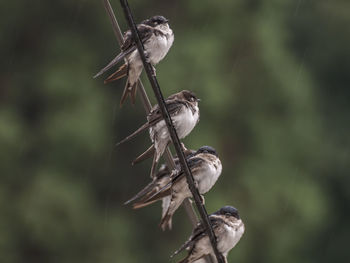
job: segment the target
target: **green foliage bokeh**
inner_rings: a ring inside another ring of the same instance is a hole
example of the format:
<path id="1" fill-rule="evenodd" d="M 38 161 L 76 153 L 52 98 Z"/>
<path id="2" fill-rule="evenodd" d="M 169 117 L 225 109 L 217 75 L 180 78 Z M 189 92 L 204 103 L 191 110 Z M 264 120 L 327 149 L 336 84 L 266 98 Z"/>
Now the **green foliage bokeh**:
<path id="1" fill-rule="evenodd" d="M 201 99 L 201 122 L 184 141 L 187 147 L 195 149 L 203 145 L 211 145 L 217 149 L 223 164 L 223 173 L 215 186 L 206 196 L 207 211 L 212 213 L 224 205 L 232 205 L 238 208 L 246 225 L 246 232 L 241 241 L 229 255 L 229 262 L 318 262 L 347 262 L 350 257 L 348 250 L 349 223 L 350 103 L 349 79 L 350 61 L 350 5 L 347 1 L 303 0 L 293 1 L 259 0 L 211 1 L 135 1 L 129 1 L 137 21 L 160 13 L 168 18 L 175 33 L 175 42 L 167 57 L 157 66 L 157 76 L 165 97 L 183 89 L 193 90 Z M 120 51 L 101 2 L 89 0 L 61 1 L 14 1 L 0 2 L 1 46 L 0 111 L 0 262 L 85 262 L 163 262 L 190 234 L 191 226 L 183 210 L 179 209 L 174 218 L 174 231 L 164 233 L 159 229 L 160 205 L 135 211 L 121 204 L 148 182 L 150 162 L 131 167 L 130 162 L 150 144 L 147 133 L 131 142 L 116 148 L 114 144 L 143 123 L 145 115 L 139 100 L 134 107 L 128 102 L 121 110 L 118 104 L 125 81 L 104 87 L 102 78 L 92 79 L 93 75 Z M 111 1 L 122 28 L 126 29 L 119 1 Z M 147 92 L 152 95 L 147 79 L 143 76 Z"/>

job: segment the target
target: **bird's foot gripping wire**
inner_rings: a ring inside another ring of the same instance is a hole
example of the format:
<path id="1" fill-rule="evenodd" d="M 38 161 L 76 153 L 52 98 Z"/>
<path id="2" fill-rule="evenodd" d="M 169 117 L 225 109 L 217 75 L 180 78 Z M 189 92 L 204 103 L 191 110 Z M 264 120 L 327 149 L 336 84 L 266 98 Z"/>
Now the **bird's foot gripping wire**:
<path id="1" fill-rule="evenodd" d="M 152 72 L 152 76 L 154 76 L 155 78 L 156 74 L 156 70 L 154 66 L 152 64 L 151 66 Z"/>
<path id="2" fill-rule="evenodd" d="M 149 52 L 146 50 L 144 50 L 144 53 L 146 60 L 147 63 L 151 63 L 150 56 Z"/>
<path id="3" fill-rule="evenodd" d="M 156 70 L 154 66 L 152 65 L 149 52 L 148 53 L 145 49 L 144 51 L 144 54 L 146 59 L 147 60 L 145 61 L 151 65 L 151 72 L 153 77 L 157 76 L 156 75 Z"/>
<path id="4" fill-rule="evenodd" d="M 201 202 L 204 206 L 205 204 L 205 200 L 204 195 L 200 195 Z"/>

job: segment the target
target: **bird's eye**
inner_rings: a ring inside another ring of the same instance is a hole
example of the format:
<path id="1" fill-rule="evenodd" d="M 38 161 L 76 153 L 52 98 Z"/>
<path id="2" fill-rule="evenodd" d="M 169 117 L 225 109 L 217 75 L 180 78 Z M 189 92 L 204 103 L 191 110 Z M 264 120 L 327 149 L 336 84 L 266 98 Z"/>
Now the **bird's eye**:
<path id="1" fill-rule="evenodd" d="M 225 214 L 226 217 L 230 217 L 232 215 L 228 213 Z"/>

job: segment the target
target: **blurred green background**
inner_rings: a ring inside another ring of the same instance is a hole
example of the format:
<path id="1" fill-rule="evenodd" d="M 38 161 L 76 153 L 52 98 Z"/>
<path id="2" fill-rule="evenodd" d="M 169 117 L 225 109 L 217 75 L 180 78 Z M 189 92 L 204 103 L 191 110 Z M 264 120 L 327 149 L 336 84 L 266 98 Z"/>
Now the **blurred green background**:
<path id="1" fill-rule="evenodd" d="M 223 164 L 223 172 L 216 185 L 206 196 L 206 207 L 210 214 L 224 205 L 233 205 L 238 208 L 246 225 L 246 233 L 229 255 L 229 262 L 301 263 L 306 262 L 349 262 L 350 214 L 349 210 L 350 116 L 350 1 L 290 0 L 153 1 L 130 0 L 137 22 L 159 13 L 168 18 L 175 33 L 175 42 L 167 57 L 157 68 L 158 79 L 165 96 L 184 89 L 193 90 L 201 99 L 201 122 L 184 141 L 188 147 L 195 149 L 203 145 L 211 145 L 217 149 Z M 149 181 L 150 161 L 131 168 L 130 162 L 151 143 L 147 134 L 117 148 L 114 144 L 143 123 L 146 118 L 140 101 L 133 107 L 129 102 L 120 110 L 119 101 L 125 80 L 104 87 L 102 78 L 92 79 L 93 75 L 120 51 L 100 0 L 24 1 L 13 0 L 0 2 L 1 46 L 0 104 L 0 262 L 46 262 L 169 262 L 169 255 L 187 239 L 192 229 L 183 208 L 175 214 L 173 231 L 163 233 L 159 228 L 160 204 L 136 211 L 121 204 Z M 118 0 L 113 0 L 112 4 L 123 29 L 127 29 Z M 148 93 L 152 95 L 149 83 L 142 75 Z M 170 261 L 179 260 L 184 254 Z"/>

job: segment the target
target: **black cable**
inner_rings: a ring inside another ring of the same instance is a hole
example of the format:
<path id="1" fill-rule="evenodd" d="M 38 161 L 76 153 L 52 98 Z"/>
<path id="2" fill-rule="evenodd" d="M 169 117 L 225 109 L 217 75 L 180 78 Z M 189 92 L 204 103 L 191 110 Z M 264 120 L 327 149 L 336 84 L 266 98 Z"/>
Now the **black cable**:
<path id="1" fill-rule="evenodd" d="M 122 32 L 119 26 L 119 24 L 116 18 L 109 0 L 102 0 L 104 6 L 107 14 L 110 19 L 114 33 L 120 46 L 122 46 L 123 42 L 123 37 Z M 140 98 L 143 104 L 143 105 L 147 115 L 151 111 L 152 106 L 143 85 L 139 78 L 137 86 L 140 91 L 141 96 Z M 197 217 L 193 208 L 188 198 L 186 198 L 183 203 L 186 212 L 194 228 L 197 225 L 198 221 Z M 175 164 L 174 159 L 169 148 L 167 146 L 164 156 L 166 162 L 168 166 L 171 170 L 175 168 Z"/>
<path id="2" fill-rule="evenodd" d="M 127 0 L 120 0 L 125 16 L 134 38 L 147 75 L 150 82 L 156 98 L 163 117 L 167 126 L 178 157 L 180 162 L 181 167 L 185 173 L 188 184 L 196 204 L 199 213 L 213 248 L 213 250 L 217 259 L 218 263 L 225 263 L 223 255 L 218 251 L 216 238 L 209 220 L 207 212 L 201 200 L 198 190 L 195 186 L 193 177 L 191 172 L 186 161 L 185 156 L 182 149 L 181 144 L 174 127 L 169 113 L 166 106 L 164 98 L 161 91 L 156 77 L 153 73 L 153 69 L 151 64 L 147 62 L 144 52 L 144 48 L 138 33 L 138 31 L 128 4 Z"/>

